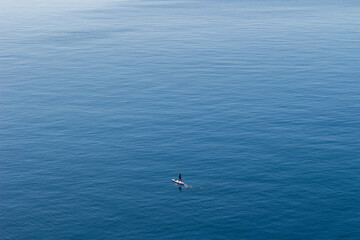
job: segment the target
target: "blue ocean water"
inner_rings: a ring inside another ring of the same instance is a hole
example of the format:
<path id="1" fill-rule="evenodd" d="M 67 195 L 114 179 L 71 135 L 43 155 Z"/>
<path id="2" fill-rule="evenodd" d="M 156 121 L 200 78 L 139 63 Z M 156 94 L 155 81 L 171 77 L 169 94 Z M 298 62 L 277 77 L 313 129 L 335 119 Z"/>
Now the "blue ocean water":
<path id="1" fill-rule="evenodd" d="M 0 22 L 0 239 L 273 239 L 360 239 L 360 2 L 353 0 L 304 0 L 246 0 L 242 1 L 186 0 L 139 0 L 63 1 L 17 0 L 1 1 Z M 180 189 L 170 181 L 180 173 L 189 188 Z"/>

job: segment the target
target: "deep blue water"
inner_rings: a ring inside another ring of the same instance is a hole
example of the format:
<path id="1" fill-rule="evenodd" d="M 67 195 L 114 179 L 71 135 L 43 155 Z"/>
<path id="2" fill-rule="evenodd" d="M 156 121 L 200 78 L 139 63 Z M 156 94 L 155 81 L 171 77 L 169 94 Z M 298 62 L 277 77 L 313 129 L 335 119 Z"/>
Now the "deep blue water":
<path id="1" fill-rule="evenodd" d="M 0 28 L 0 239 L 242 239 L 277 240 L 300 239 L 360 239 L 360 2 L 353 0 L 334 1 L 256 0 L 233 1 L 197 0 L 141 0 L 17 1 L 1 1 Z M 180 190 L 170 181 L 181 172 L 185 183 L 193 187 Z"/>

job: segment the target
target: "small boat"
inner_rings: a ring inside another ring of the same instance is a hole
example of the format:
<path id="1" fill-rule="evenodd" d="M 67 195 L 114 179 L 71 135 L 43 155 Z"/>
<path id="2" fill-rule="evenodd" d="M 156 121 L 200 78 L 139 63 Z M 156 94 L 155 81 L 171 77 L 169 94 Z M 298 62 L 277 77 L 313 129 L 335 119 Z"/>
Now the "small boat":
<path id="1" fill-rule="evenodd" d="M 172 183 L 173 182 L 179 185 L 184 185 L 184 182 L 181 181 L 176 179 L 172 179 Z"/>

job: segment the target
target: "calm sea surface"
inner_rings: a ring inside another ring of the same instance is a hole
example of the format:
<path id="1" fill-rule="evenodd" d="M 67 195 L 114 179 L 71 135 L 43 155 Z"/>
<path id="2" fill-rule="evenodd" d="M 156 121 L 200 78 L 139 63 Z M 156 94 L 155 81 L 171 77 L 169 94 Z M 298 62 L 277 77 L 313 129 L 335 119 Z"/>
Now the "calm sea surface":
<path id="1" fill-rule="evenodd" d="M 123 0 L 77 1 L 1 0 L 0 19 L 0 239 L 34 240 L 69 239 L 205 239 L 287 240 L 292 239 L 360 239 L 360 2 L 353 0 L 250 0 L 239 1 L 191 0 Z M 189 188 L 180 189 L 171 182 L 180 172 Z"/>

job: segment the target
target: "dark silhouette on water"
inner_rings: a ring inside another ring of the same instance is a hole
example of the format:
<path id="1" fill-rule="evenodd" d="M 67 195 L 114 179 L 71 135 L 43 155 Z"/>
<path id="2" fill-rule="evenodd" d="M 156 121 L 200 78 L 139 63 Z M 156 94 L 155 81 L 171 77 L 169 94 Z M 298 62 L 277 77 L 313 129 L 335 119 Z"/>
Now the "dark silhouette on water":
<path id="1" fill-rule="evenodd" d="M 178 180 L 181 181 L 182 181 L 181 173 L 179 173 L 179 175 Z M 183 190 L 182 189 L 182 186 L 180 184 L 179 186 L 179 191 Z"/>

